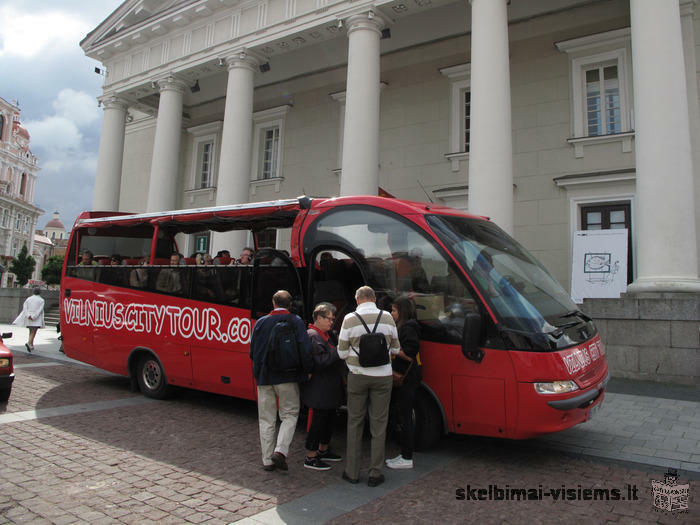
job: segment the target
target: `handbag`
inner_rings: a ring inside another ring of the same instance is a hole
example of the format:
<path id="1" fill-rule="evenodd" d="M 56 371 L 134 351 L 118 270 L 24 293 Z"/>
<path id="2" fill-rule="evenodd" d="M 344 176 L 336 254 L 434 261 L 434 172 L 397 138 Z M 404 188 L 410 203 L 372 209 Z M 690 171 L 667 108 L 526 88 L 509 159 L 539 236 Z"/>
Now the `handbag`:
<path id="1" fill-rule="evenodd" d="M 392 369 L 392 373 L 393 387 L 401 387 L 403 384 L 406 377 L 410 371 L 413 364 L 413 359 L 411 359 L 408 367 L 404 373 L 402 374 L 393 370 Z"/>

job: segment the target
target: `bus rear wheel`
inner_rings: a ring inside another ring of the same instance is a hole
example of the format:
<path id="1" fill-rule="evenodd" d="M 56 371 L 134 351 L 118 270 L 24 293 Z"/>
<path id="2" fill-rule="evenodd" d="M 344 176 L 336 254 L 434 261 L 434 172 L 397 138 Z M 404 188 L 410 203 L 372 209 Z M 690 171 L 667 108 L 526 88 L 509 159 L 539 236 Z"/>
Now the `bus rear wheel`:
<path id="1" fill-rule="evenodd" d="M 145 396 L 156 399 L 163 399 L 167 397 L 168 391 L 168 387 L 166 377 L 161 363 L 152 355 L 144 355 L 139 359 L 136 372 L 139 389 Z"/>
<path id="2" fill-rule="evenodd" d="M 443 433 L 442 417 L 439 409 L 435 402 L 423 391 L 418 390 L 414 406 L 415 428 L 415 447 L 419 450 L 426 450 L 431 449 L 437 446 Z"/>

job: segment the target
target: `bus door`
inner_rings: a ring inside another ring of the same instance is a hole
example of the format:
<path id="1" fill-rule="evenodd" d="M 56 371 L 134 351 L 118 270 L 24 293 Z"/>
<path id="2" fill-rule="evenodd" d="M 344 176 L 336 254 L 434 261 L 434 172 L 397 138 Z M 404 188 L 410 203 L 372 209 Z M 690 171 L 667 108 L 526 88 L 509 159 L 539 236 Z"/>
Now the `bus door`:
<path id="1" fill-rule="evenodd" d="M 267 248 L 258 250 L 253 259 L 252 302 L 251 319 L 256 320 L 272 311 L 272 295 L 279 290 L 287 290 L 292 296 L 291 312 L 296 314 L 304 319 L 305 315 L 304 300 L 300 275 L 289 256 L 285 252 Z"/>
<path id="2" fill-rule="evenodd" d="M 358 265 L 345 251 L 328 246 L 315 250 L 309 266 L 308 291 L 308 300 L 309 317 L 316 305 L 322 302 L 327 302 L 335 306 L 336 310 L 335 315 L 336 321 L 332 331 L 339 331 L 343 318 L 355 309 L 354 293 L 358 288 L 366 283 Z"/>

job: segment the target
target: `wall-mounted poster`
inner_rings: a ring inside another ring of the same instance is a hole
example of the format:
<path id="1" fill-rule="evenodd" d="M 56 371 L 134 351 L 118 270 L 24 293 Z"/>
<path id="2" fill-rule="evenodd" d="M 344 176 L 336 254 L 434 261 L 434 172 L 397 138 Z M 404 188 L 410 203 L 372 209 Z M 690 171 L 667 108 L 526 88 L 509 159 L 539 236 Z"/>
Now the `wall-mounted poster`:
<path id="1" fill-rule="evenodd" d="M 577 303 L 582 303 L 584 298 L 618 298 L 620 294 L 626 292 L 627 280 L 627 246 L 628 234 L 627 229 L 611 229 L 607 230 L 591 230 L 575 231 L 573 239 L 571 298 Z"/>

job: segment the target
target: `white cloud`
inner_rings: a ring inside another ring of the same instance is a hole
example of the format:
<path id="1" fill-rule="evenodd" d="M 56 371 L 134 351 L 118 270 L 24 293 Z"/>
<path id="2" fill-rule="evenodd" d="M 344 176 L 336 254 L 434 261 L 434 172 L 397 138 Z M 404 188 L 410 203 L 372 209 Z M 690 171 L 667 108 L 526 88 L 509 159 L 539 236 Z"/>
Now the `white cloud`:
<path id="1" fill-rule="evenodd" d="M 76 48 L 76 35 L 86 35 L 92 28 L 90 24 L 78 16 L 56 10 L 52 10 L 33 12 L 25 10 L 19 10 L 12 6 L 6 5 L 0 8 L 0 56 L 18 56 L 24 58 L 31 58 L 41 53 L 62 51 Z"/>
<path id="2" fill-rule="evenodd" d="M 71 89 L 62 89 L 53 103 L 57 116 L 73 121 L 79 128 L 88 125 L 98 120 L 100 116 L 96 98 L 82 91 L 75 91 Z"/>
<path id="3" fill-rule="evenodd" d="M 80 148 L 82 137 L 77 125 L 72 121 L 64 117 L 58 116 L 52 116 L 39 121 L 32 121 L 23 123 L 31 135 L 31 148 L 41 148 L 46 151 L 67 150 L 75 150 Z"/>

